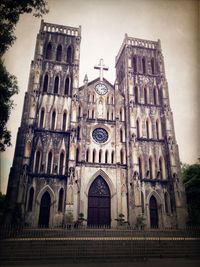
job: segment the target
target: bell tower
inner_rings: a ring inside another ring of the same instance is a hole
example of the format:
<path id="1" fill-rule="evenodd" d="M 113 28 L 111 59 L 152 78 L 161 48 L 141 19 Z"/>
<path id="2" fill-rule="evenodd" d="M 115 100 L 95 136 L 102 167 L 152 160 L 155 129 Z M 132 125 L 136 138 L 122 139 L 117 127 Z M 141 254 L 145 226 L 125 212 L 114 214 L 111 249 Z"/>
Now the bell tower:
<path id="1" fill-rule="evenodd" d="M 8 192 L 7 196 L 11 214 L 15 208 L 15 203 L 21 205 L 26 224 L 34 226 L 42 225 L 46 226 L 61 225 L 65 211 L 65 204 L 67 185 L 68 170 L 69 148 L 74 125 L 72 113 L 76 101 L 79 82 L 79 67 L 80 55 L 81 27 L 77 28 L 47 23 L 42 20 L 40 30 L 37 36 L 34 58 L 31 64 L 28 89 L 25 95 L 23 114 L 18 134 L 14 159 L 9 178 Z M 44 208 L 42 203 L 47 202 L 47 198 L 49 203 L 48 219 L 44 219 Z"/>
<path id="2" fill-rule="evenodd" d="M 186 220 L 186 205 L 184 187 L 181 180 L 180 163 L 177 143 L 175 136 L 172 111 L 170 107 L 167 81 L 165 76 L 164 61 L 161 49 L 160 39 L 156 42 L 134 38 L 130 37 L 126 34 L 119 52 L 116 58 L 116 73 L 119 90 L 124 96 L 126 131 L 127 182 L 128 188 L 127 200 L 128 204 L 128 213 L 130 224 L 136 221 L 139 215 L 145 216 L 147 227 L 184 227 Z"/>

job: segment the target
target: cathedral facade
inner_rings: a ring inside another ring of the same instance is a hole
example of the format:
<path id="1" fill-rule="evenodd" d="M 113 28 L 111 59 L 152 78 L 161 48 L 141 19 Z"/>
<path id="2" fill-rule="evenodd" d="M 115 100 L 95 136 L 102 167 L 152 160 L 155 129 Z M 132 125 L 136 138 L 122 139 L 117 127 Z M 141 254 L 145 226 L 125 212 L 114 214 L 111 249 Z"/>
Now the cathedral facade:
<path id="1" fill-rule="evenodd" d="M 165 77 L 164 62 L 160 42 L 150 41 L 133 38 L 126 35 L 116 58 L 116 80 L 114 86 L 103 77 L 103 72 L 108 69 L 103 63 L 102 58 L 95 68 L 99 69 L 100 77 L 90 82 L 85 74 L 83 86 L 79 87 L 79 67 L 80 57 L 81 27 L 77 28 L 42 22 L 36 43 L 34 59 L 31 64 L 28 88 L 25 97 L 22 118 L 18 133 L 13 165 L 10 172 L 7 194 L 8 211 L 7 220 L 10 221 L 17 202 L 20 204 L 26 225 L 33 227 L 43 226 L 48 227 L 62 227 L 67 215 L 72 214 L 75 222 L 81 212 L 84 216 L 86 226 L 105 226 L 113 228 L 117 227 L 117 219 L 121 213 L 130 226 L 135 227 L 139 215 L 144 217 L 145 228 L 184 228 L 186 221 L 186 204 L 184 187 L 182 183 L 178 148 L 175 137 L 172 112 L 170 108 L 167 82 Z"/>

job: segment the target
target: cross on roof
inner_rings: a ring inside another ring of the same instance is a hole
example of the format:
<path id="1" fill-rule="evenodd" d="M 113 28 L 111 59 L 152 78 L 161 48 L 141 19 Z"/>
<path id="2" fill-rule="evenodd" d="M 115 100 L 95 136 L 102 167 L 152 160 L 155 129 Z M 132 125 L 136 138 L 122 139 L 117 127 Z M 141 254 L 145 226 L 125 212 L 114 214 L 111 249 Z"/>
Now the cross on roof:
<path id="1" fill-rule="evenodd" d="M 103 70 L 108 70 L 109 68 L 103 64 L 103 59 L 100 59 L 99 65 L 94 66 L 94 69 L 99 69 L 100 70 L 99 74 L 100 72 L 99 76 L 100 74 L 100 81 L 103 81 Z"/>

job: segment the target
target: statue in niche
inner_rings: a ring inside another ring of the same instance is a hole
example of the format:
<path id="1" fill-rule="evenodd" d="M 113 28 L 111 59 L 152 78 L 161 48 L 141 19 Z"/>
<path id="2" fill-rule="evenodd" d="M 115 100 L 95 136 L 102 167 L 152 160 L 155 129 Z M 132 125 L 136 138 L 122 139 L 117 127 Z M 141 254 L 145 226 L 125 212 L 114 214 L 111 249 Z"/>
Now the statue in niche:
<path id="1" fill-rule="evenodd" d="M 103 104 L 101 99 L 98 104 L 98 117 L 102 117 L 103 115 Z"/>

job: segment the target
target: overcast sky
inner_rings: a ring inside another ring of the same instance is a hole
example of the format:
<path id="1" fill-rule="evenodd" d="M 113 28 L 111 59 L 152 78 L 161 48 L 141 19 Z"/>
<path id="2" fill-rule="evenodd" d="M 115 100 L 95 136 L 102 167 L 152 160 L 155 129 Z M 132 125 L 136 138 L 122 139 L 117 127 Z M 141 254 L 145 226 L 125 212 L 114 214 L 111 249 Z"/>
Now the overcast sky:
<path id="1" fill-rule="evenodd" d="M 128 36 L 156 41 L 160 39 L 165 62 L 166 77 L 168 82 L 171 107 L 174 115 L 174 122 L 177 142 L 179 146 L 180 156 L 181 161 L 185 163 L 195 163 L 200 155 L 199 142 L 199 115 L 198 104 L 200 95 L 198 91 L 199 83 L 198 46 L 197 44 L 199 32 L 198 22 L 199 0 L 124 0 L 48 0 L 50 11 L 48 15 L 44 16 L 44 21 L 52 23 L 76 27 L 81 25 L 82 29 L 81 51 L 80 58 L 80 74 L 79 85 L 81 86 L 86 72 L 90 81 L 98 77 L 99 72 L 92 67 L 98 63 L 100 58 L 104 58 L 104 63 L 109 67 L 109 71 L 105 72 L 105 78 L 114 84 L 115 78 L 115 59 L 124 38 L 126 32 Z M 12 164 L 18 127 L 20 126 L 24 97 L 27 87 L 30 68 L 30 64 L 33 59 L 36 40 L 36 36 L 39 31 L 40 25 L 40 19 L 34 18 L 31 14 L 21 16 L 16 28 L 17 40 L 5 55 L 5 62 L 9 72 L 17 76 L 20 92 L 17 96 L 14 97 L 15 108 L 12 112 L 8 127 L 12 134 L 12 147 L 1 154 L 1 189 L 5 194 L 9 170 Z"/>

